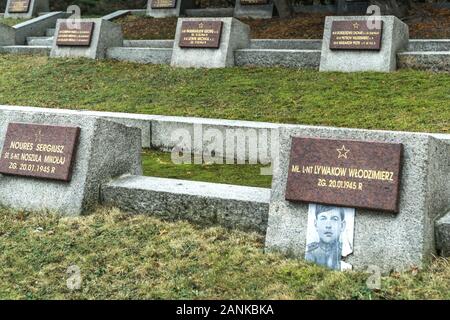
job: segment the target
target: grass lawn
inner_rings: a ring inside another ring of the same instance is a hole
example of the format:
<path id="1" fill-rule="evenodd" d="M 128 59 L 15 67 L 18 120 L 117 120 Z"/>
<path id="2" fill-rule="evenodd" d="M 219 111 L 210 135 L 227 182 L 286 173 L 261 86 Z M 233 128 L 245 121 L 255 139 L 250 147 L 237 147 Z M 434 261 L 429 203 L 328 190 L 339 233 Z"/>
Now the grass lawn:
<path id="1" fill-rule="evenodd" d="M 8 25 L 9 26 L 13 26 L 20 23 L 27 21 L 29 19 L 22 19 L 4 18 L 0 18 L 0 24 Z"/>
<path id="2" fill-rule="evenodd" d="M 82 109 L 168 115 L 204 117 L 347 127 L 448 133 L 450 129 L 450 74 L 403 70 L 392 73 L 320 73 L 315 71 L 280 68 L 231 68 L 215 70 L 193 69 L 176 69 L 163 65 L 147 65 L 109 61 L 94 61 L 83 59 L 51 59 L 43 57 L 0 55 L 0 104 L 6 104 L 56 108 Z"/>
<path id="3" fill-rule="evenodd" d="M 263 238 L 259 235 L 227 230 L 222 228 L 201 228 L 185 222 L 164 222 L 150 217 L 126 215 L 115 209 L 102 209 L 89 216 L 65 218 L 49 214 L 32 214 L 0 210 L 0 299 L 220 299 L 446 299 L 450 299 L 450 260 L 439 259 L 422 271 L 412 270 L 383 277 L 380 290 L 371 290 L 365 285 L 369 275 L 359 272 L 335 272 L 298 260 L 286 259 L 276 254 L 263 254 Z M 67 288 L 66 282 L 70 276 L 66 270 L 73 265 L 79 266 L 82 280 L 80 290 L 72 291 Z"/>
<path id="4" fill-rule="evenodd" d="M 146 150 L 142 155 L 143 174 L 147 176 L 180 179 L 220 183 L 270 188 L 272 176 L 260 175 L 260 169 L 265 166 L 260 165 L 229 165 L 225 164 L 221 165 L 217 164 L 186 164 L 180 165 L 172 163 L 170 153 L 151 150 Z"/>

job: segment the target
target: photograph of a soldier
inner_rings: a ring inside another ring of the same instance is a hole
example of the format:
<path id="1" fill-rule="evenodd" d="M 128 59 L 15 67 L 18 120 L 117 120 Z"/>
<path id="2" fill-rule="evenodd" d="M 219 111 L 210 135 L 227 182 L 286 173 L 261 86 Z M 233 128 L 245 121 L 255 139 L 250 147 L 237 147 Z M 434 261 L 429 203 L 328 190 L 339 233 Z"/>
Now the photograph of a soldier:
<path id="1" fill-rule="evenodd" d="M 351 265 L 343 261 L 342 258 L 347 256 L 353 252 L 354 219 L 355 209 L 315 204 L 309 204 L 306 246 L 305 255 L 305 260 L 327 267 L 334 270 L 347 270 L 352 268 Z"/>

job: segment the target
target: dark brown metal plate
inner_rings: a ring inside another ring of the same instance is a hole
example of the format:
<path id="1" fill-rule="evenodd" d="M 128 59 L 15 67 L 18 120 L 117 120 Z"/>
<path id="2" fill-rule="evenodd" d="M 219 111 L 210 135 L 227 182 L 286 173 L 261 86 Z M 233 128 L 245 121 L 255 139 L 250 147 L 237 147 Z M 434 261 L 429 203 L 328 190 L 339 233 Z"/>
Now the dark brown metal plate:
<path id="1" fill-rule="evenodd" d="M 93 32 L 95 23 L 91 22 L 80 22 L 80 28 L 74 29 L 69 27 L 69 25 L 63 22 L 60 27 L 57 37 L 57 46 L 90 46 Z"/>
<path id="2" fill-rule="evenodd" d="M 398 144 L 347 140 L 337 140 L 313 138 L 292 138 L 289 170 L 285 198 L 290 201 L 299 201 L 378 210 L 392 212 L 398 212 L 399 191 L 402 153 L 402 145 Z"/>
<path id="3" fill-rule="evenodd" d="M 269 0 L 241 0 L 240 3 L 242 6 L 253 5 L 267 5 L 269 2 Z"/>
<path id="4" fill-rule="evenodd" d="M 211 48 L 218 49 L 220 46 L 221 35 L 222 31 L 223 23 L 222 21 L 183 21 L 181 28 L 181 35 L 179 45 L 182 48 Z"/>
<path id="5" fill-rule="evenodd" d="M 172 9 L 176 8 L 177 2 L 177 0 L 152 0 L 151 4 L 151 8 L 154 9 Z"/>
<path id="6" fill-rule="evenodd" d="M 0 161 L 0 173 L 12 175 L 57 180 L 68 182 L 71 180 L 72 169 L 80 132 L 80 128 L 76 127 L 57 126 L 17 123 L 10 123 L 8 126 Z"/>
<path id="7" fill-rule="evenodd" d="M 381 48 L 383 24 L 383 21 L 380 21 L 380 29 L 368 29 L 367 21 L 363 20 L 357 21 L 333 21 L 332 23 L 330 43 L 330 49 L 335 50 L 380 50 Z"/>
<path id="8" fill-rule="evenodd" d="M 27 13 L 29 10 L 31 0 L 11 0 L 11 1 L 8 8 L 8 12 L 11 13 Z"/>

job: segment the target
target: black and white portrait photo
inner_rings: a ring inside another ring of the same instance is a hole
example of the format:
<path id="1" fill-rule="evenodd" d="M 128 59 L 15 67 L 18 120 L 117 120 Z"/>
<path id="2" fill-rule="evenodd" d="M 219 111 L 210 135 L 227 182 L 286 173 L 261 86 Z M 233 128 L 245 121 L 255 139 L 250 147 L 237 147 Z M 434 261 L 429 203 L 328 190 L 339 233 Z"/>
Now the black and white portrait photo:
<path id="1" fill-rule="evenodd" d="M 346 208 L 316 204 L 309 204 L 308 219 L 307 237 L 305 255 L 306 260 L 329 268 L 335 270 L 347 270 L 353 267 L 349 264 L 341 260 L 353 252 L 353 245 L 354 223 L 355 209 L 351 208 Z"/>

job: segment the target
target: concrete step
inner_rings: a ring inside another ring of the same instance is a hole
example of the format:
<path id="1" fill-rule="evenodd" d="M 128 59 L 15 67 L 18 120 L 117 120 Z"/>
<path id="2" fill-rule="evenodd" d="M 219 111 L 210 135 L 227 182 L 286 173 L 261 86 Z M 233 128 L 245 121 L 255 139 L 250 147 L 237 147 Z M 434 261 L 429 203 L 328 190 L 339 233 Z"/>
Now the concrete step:
<path id="1" fill-rule="evenodd" d="M 233 17 L 234 13 L 234 8 L 208 8 L 204 9 L 187 9 L 186 12 L 186 16 L 191 17 Z"/>
<path id="2" fill-rule="evenodd" d="M 405 52 L 397 54 L 397 62 L 398 68 L 408 68 L 418 70 L 441 71 L 450 71 L 450 51 L 431 52 L 423 51 L 416 52 Z"/>
<path id="3" fill-rule="evenodd" d="M 172 40 L 124 40 L 124 47 L 128 47 L 147 48 L 173 48 L 173 45 L 174 41 Z"/>
<path id="4" fill-rule="evenodd" d="M 31 46 L 52 46 L 53 41 L 53 37 L 27 37 L 27 44 Z"/>
<path id="5" fill-rule="evenodd" d="M 263 67 L 280 66 L 294 68 L 319 69 L 321 52 L 320 50 L 283 50 L 261 49 L 242 49 L 235 52 L 235 64 L 238 66 L 265 66 Z"/>
<path id="6" fill-rule="evenodd" d="M 171 179 L 137 176 L 123 176 L 101 187 L 101 196 L 103 204 L 113 206 L 132 213 L 147 214 L 169 220 L 186 220 L 203 225 L 211 226 L 219 224 L 225 227 L 258 232 L 264 234 L 266 230 L 270 197 L 270 189 L 230 185 Z"/>
<path id="7" fill-rule="evenodd" d="M 414 51 L 412 52 L 423 51 L 450 51 L 450 39 L 411 39 L 409 43 L 408 51 Z"/>
<path id="8" fill-rule="evenodd" d="M 0 53 L 17 54 L 38 55 L 49 55 L 51 50 L 51 46 L 2 46 L 4 47 L 0 47 Z"/>
<path id="9" fill-rule="evenodd" d="M 305 50 L 321 50 L 322 40 L 318 39 L 301 39 L 289 40 L 267 39 L 252 39 L 250 45 L 250 49 L 282 49 Z M 154 48 L 172 48 L 174 41 L 172 40 L 124 40 L 124 46 L 127 47 Z"/>
<path id="10" fill-rule="evenodd" d="M 172 55 L 172 48 L 147 48 L 125 47 L 115 47 L 107 49 L 107 58 L 121 61 L 125 61 L 141 63 L 154 64 L 170 64 L 171 59 Z"/>
<path id="11" fill-rule="evenodd" d="M 53 37 L 55 33 L 55 28 L 50 28 L 46 30 L 46 36 L 49 37 Z"/>
<path id="12" fill-rule="evenodd" d="M 251 42 L 250 49 L 270 49 L 303 50 L 321 50 L 322 44 L 322 39 L 252 39 Z"/>

